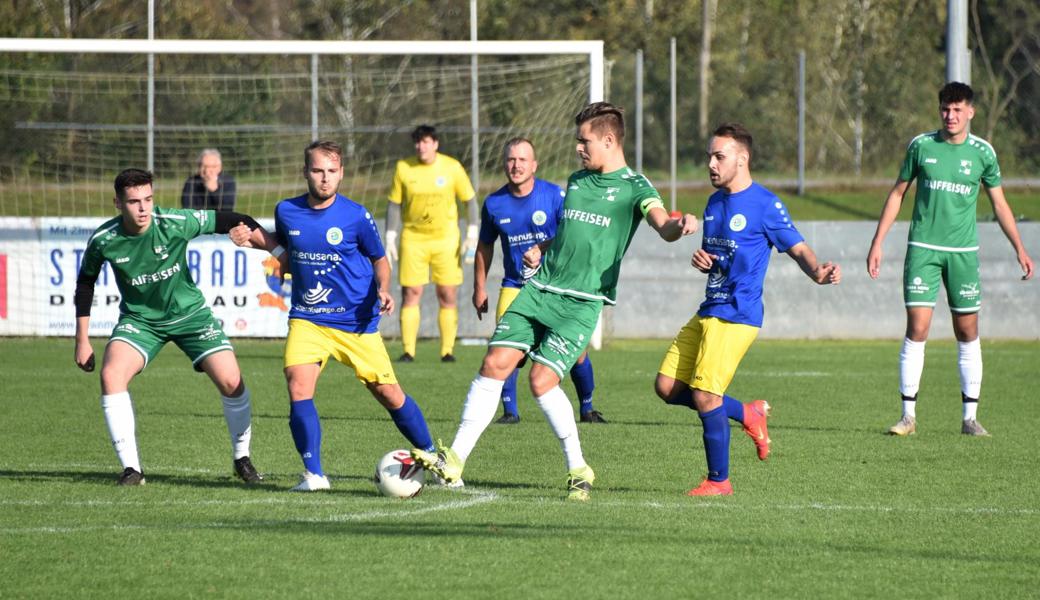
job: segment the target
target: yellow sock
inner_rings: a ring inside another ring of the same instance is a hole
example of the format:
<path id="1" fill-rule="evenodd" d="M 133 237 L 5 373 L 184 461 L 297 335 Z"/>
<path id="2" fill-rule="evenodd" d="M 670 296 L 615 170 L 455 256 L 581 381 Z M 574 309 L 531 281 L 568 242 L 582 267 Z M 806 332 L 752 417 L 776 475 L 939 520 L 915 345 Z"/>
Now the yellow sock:
<path id="1" fill-rule="evenodd" d="M 416 354 L 416 346 L 418 334 L 420 326 L 420 306 L 403 306 L 400 311 L 400 320 L 401 334 L 404 352 L 414 357 Z"/>
<path id="2" fill-rule="evenodd" d="M 438 316 L 438 321 L 441 337 L 441 356 L 453 353 L 458 327 L 458 312 L 457 308 L 440 308 Z"/>

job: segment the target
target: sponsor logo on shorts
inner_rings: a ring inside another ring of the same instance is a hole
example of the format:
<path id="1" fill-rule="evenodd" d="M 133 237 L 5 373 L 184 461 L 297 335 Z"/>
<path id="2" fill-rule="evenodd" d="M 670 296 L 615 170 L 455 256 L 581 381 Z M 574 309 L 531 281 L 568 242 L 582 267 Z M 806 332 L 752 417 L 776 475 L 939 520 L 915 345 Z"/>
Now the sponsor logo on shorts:
<path id="1" fill-rule="evenodd" d="M 543 343 L 549 348 L 558 354 L 566 356 L 571 353 L 570 345 L 567 340 L 554 333 L 550 333 Z"/>
<path id="2" fill-rule="evenodd" d="M 123 332 L 136 334 L 140 334 L 141 332 L 140 330 L 129 323 L 124 323 L 118 325 L 113 331 L 119 332 Z"/>
<path id="3" fill-rule="evenodd" d="M 211 341 L 219 339 L 223 336 L 223 332 L 215 328 L 212 324 L 208 324 L 205 330 L 202 331 L 198 337 L 199 340 L 206 341 Z"/>
<path id="4" fill-rule="evenodd" d="M 980 296 L 979 283 L 966 283 L 961 285 L 958 293 L 961 298 L 969 300 L 978 299 Z"/>
<path id="5" fill-rule="evenodd" d="M 907 287 L 907 293 L 918 294 L 928 293 L 931 287 L 924 283 L 921 277 L 915 276 Z"/>

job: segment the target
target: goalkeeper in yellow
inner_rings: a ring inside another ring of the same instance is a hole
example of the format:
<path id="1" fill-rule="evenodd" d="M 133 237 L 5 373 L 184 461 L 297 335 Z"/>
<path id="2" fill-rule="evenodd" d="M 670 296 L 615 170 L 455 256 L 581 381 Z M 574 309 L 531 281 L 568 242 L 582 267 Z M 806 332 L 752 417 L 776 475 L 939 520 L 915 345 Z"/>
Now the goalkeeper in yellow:
<path id="1" fill-rule="evenodd" d="M 391 260 L 399 260 L 399 279 L 402 289 L 402 304 L 400 312 L 400 325 L 404 351 L 398 362 L 412 362 L 415 358 L 420 319 L 420 303 L 424 286 L 432 280 L 435 285 L 439 306 L 438 323 L 441 336 L 441 362 L 455 362 L 453 352 L 458 326 L 457 291 L 464 279 L 459 256 L 476 248 L 479 225 L 478 208 L 473 187 L 463 167 L 456 159 L 438 152 L 439 141 L 435 127 L 420 124 L 412 133 L 417 155 L 397 162 L 390 192 L 386 221 L 386 251 Z M 456 199 L 468 205 L 465 242 L 461 244 Z M 398 237 L 400 237 L 400 251 L 398 255 Z"/>

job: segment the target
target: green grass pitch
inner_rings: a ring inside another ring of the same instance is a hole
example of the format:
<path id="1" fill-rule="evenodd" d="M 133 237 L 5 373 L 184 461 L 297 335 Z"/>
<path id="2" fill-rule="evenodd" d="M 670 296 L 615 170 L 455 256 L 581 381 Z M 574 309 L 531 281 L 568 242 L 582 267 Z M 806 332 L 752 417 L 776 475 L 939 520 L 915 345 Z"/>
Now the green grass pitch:
<path id="1" fill-rule="evenodd" d="M 279 341 L 237 341 L 238 354 L 254 399 L 253 459 L 268 481 L 250 489 L 232 479 L 229 445 L 216 390 L 172 345 L 132 385 L 141 455 L 148 485 L 128 490 L 114 485 L 119 470 L 99 408 L 97 376 L 74 368 L 72 340 L 4 339 L 0 352 L 0 597 L 298 597 L 391 598 L 990 597 L 1036 597 L 1040 583 L 1040 484 L 1036 462 L 1037 342 L 983 341 L 986 377 L 979 419 L 994 435 L 984 440 L 961 436 L 955 344 L 930 342 L 915 436 L 903 439 L 882 434 L 899 417 L 897 341 L 756 342 L 742 364 L 729 393 L 743 400 L 766 397 L 772 404 L 773 456 L 760 464 L 749 439 L 733 428 L 731 479 L 737 494 L 730 498 L 692 499 L 683 494 L 705 474 L 699 421 L 691 410 L 664 405 L 652 395 L 652 380 L 667 341 L 618 341 L 593 354 L 597 379 L 596 404 L 611 423 L 579 426 L 587 459 L 599 475 L 590 504 L 565 503 L 565 470 L 558 444 L 526 389 L 520 394 L 521 424 L 490 427 L 469 459 L 464 492 L 430 489 L 411 501 L 382 498 L 369 479 L 381 454 L 406 445 L 386 414 L 342 365 L 329 365 L 315 397 L 324 425 L 323 459 L 334 488 L 329 493 L 289 494 L 302 467 L 289 435 Z M 466 391 L 484 348 L 460 347 L 456 364 L 441 365 L 433 343 L 423 343 L 416 363 L 397 366 L 398 378 L 423 407 L 434 436 L 452 439 Z"/>

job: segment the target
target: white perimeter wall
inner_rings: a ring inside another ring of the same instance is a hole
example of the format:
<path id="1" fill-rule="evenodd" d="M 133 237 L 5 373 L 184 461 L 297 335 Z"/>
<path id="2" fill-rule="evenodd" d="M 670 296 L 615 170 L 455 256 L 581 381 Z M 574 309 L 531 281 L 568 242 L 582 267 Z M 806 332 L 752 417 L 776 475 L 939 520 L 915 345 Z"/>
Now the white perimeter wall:
<path id="1" fill-rule="evenodd" d="M 786 255 L 773 255 L 766 282 L 764 338 L 871 338 L 898 339 L 903 335 L 905 315 L 900 292 L 907 223 L 897 223 L 887 238 L 881 278 L 875 282 L 866 275 L 865 258 L 875 225 L 867 222 L 801 222 L 798 227 L 822 260 L 833 260 L 842 264 L 844 281 L 838 286 L 815 286 Z M 0 335 L 72 335 L 74 323 L 72 301 L 78 257 L 91 231 L 105 219 L 73 218 L 29 219 L 0 218 L 0 257 L 6 261 L 6 284 L 0 291 L 6 301 L 6 318 L 0 318 Z M 691 254 L 701 241 L 698 234 L 672 244 L 665 243 L 648 227 L 640 227 L 622 267 L 618 305 L 604 311 L 604 338 L 671 338 L 694 313 L 704 294 L 704 276 L 688 265 Z M 285 299 L 263 264 L 266 254 L 236 248 L 222 236 L 206 236 L 191 242 L 200 286 L 230 336 L 282 337 L 286 329 Z M 982 290 L 981 335 L 990 338 L 1040 339 L 1040 278 L 1025 282 L 1010 247 L 996 223 L 980 223 Z M 491 286 L 491 315 L 478 322 L 471 304 L 472 266 L 465 266 L 466 281 L 459 292 L 460 338 L 484 338 L 490 335 L 498 285 Z M 92 334 L 107 335 L 118 316 L 118 293 L 113 283 L 101 281 L 97 289 Z M 437 307 L 432 287 L 423 297 L 421 336 L 437 337 Z M 932 340 L 953 337 L 943 291 L 933 321 Z M 1031 256 L 1040 261 L 1040 223 L 1018 224 Z M 396 314 L 380 325 L 384 336 L 397 337 L 399 328 Z M 500 281 L 501 267 L 492 268 L 491 281 Z"/>

